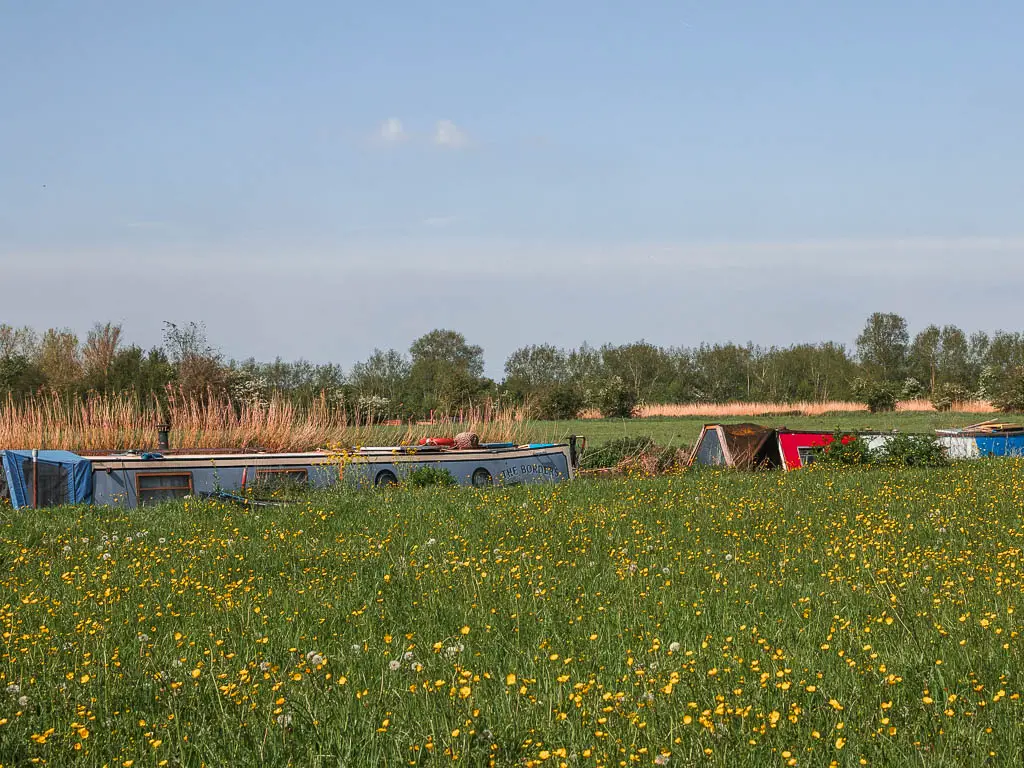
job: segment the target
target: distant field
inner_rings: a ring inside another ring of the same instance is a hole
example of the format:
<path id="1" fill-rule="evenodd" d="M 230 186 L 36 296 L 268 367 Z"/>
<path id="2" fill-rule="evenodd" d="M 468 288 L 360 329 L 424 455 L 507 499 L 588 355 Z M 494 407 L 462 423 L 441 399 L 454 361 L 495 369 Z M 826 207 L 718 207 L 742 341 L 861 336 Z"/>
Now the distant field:
<path id="1" fill-rule="evenodd" d="M 660 445 L 669 446 L 693 445 L 699 435 L 703 424 L 713 422 L 731 423 L 751 422 L 772 426 L 784 426 L 795 429 L 850 430 L 868 430 L 889 431 L 895 429 L 905 432 L 929 432 L 935 429 L 964 426 L 994 418 L 1020 422 L 1024 417 L 1019 414 L 968 413 L 958 412 L 900 412 L 875 414 L 859 411 L 834 413 L 816 416 L 777 415 L 771 416 L 735 416 L 718 419 L 708 416 L 670 417 L 657 417 L 630 419 L 585 419 L 557 422 L 531 422 L 526 429 L 527 434 L 536 439 L 555 440 L 572 434 L 585 435 L 590 445 L 599 445 L 612 439 L 628 436 L 650 436 Z"/>

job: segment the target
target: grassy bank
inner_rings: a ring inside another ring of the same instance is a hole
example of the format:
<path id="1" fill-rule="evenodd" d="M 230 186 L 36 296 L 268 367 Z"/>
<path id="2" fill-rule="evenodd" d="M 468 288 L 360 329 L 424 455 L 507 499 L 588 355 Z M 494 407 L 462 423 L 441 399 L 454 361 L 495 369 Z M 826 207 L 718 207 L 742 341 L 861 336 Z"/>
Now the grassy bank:
<path id="1" fill-rule="evenodd" d="M 0 515 L 0 764 L 157 765 L 579 765 L 951 765 L 1016 764 L 1024 755 L 1021 637 L 1024 462 L 986 460 L 930 472 L 689 473 L 650 480 L 585 481 L 553 487 L 330 493 L 289 508 L 250 511 L 196 501 L 141 510 L 64 509 Z"/>

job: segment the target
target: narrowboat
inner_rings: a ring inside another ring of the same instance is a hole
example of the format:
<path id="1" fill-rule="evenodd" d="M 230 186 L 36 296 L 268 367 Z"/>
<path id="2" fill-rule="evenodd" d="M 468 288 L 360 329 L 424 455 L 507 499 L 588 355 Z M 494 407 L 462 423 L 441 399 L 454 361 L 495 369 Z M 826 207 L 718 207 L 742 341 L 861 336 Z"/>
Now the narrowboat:
<path id="1" fill-rule="evenodd" d="M 739 424 L 709 424 L 705 425 L 690 457 L 690 464 L 745 469 L 782 469 L 787 471 L 804 467 L 814 461 L 820 449 L 830 445 L 835 437 L 832 432 L 765 427 L 756 424 L 743 423 Z M 1024 426 L 988 421 L 962 428 L 935 430 L 936 439 L 951 460 L 992 457 L 1024 457 Z M 848 432 L 863 439 L 871 450 L 881 449 L 892 437 L 894 433 Z"/>
<path id="2" fill-rule="evenodd" d="M 3 471 L 0 494 L 6 493 L 15 508 L 84 503 L 109 506 L 130 507 L 193 496 L 233 496 L 243 500 L 245 491 L 287 483 L 322 489 L 341 481 L 355 486 L 378 487 L 400 483 L 415 470 L 424 466 L 447 470 L 460 485 L 479 487 L 572 481 L 578 467 L 577 437 L 573 437 L 566 443 L 541 443 L 537 444 L 485 443 L 465 450 L 443 445 L 364 447 L 340 454 L 323 451 L 295 453 L 169 451 L 165 448 L 152 452 L 87 453 L 47 450 L 0 450 Z"/>

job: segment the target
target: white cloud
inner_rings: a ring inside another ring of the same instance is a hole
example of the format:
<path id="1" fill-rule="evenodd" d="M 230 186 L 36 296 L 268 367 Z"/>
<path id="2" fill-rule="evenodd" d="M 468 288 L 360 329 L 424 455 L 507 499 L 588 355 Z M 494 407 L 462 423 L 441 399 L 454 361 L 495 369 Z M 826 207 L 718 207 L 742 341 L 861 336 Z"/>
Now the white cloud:
<path id="1" fill-rule="evenodd" d="M 436 145 L 452 148 L 464 147 L 468 140 L 467 136 L 454 122 L 444 119 L 437 122 L 434 135 L 434 141 Z"/>
<path id="2" fill-rule="evenodd" d="M 400 119 L 392 117 L 385 120 L 380 126 L 378 133 L 378 137 L 385 142 L 399 142 L 404 140 L 407 136 L 402 123 Z"/>

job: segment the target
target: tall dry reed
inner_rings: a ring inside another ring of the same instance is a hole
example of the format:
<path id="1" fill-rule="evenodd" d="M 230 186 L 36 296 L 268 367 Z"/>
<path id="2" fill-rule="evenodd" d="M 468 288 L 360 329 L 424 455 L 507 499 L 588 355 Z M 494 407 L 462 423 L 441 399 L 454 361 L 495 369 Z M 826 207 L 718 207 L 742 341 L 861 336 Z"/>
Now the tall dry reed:
<path id="1" fill-rule="evenodd" d="M 145 401 L 125 395 L 69 397 L 54 394 L 31 397 L 19 402 L 9 396 L 0 406 L 0 448 L 35 448 L 62 449 L 82 452 L 153 448 L 156 444 L 158 423 L 170 423 L 170 447 L 178 449 L 229 449 L 233 450 L 304 451 L 327 447 L 411 443 L 430 435 L 451 435 L 464 430 L 475 431 L 483 441 L 524 442 L 526 414 L 520 409 L 487 405 L 436 418 L 432 424 L 388 425 L 347 413 L 322 398 L 303 408 L 277 395 L 265 403 L 234 403 L 224 400 L 205 401 L 173 394 L 165 407 L 154 398 Z"/>
<path id="2" fill-rule="evenodd" d="M 801 401 L 790 403 L 748 402 L 655 404 L 641 406 L 637 411 L 638 417 L 732 417 L 782 415 L 796 414 L 810 416 L 816 416 L 841 412 L 865 412 L 869 409 L 865 404 L 851 401 Z M 996 412 L 995 407 L 986 401 L 964 401 L 954 403 L 952 410 L 956 412 L 981 413 Z M 936 411 L 928 399 L 901 401 L 897 405 L 897 412 L 915 412 Z M 601 418 L 600 413 L 593 408 L 582 413 L 582 419 Z"/>

